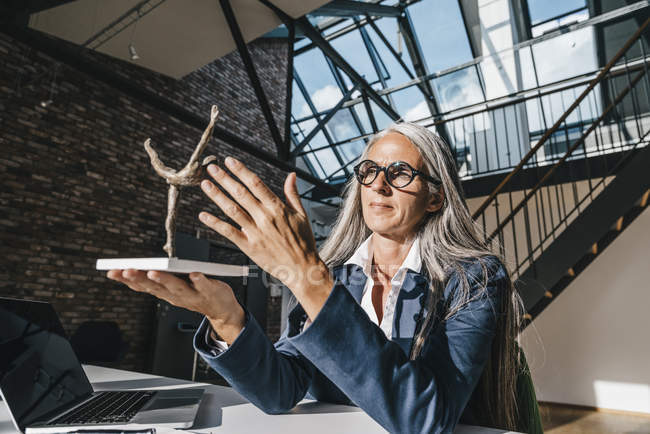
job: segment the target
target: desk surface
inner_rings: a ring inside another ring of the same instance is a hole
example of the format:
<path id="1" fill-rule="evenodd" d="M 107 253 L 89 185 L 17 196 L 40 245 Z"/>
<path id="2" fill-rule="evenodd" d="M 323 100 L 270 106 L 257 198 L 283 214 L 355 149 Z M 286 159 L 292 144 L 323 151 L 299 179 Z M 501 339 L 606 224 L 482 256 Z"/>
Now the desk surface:
<path id="1" fill-rule="evenodd" d="M 291 412 L 281 415 L 267 415 L 248 402 L 232 388 L 198 383 L 147 374 L 86 365 L 84 368 L 95 390 L 134 389 L 155 389 L 189 387 L 202 387 L 207 390 L 200 407 L 195 424 L 189 431 L 203 433 L 248 433 L 255 432 L 297 434 L 364 433 L 386 433 L 383 428 L 357 407 L 329 404 L 304 399 Z M 505 434 L 509 432 L 487 428 L 464 425 L 459 425 L 454 434 Z M 0 434 L 16 433 L 5 405 L 0 402 Z"/>

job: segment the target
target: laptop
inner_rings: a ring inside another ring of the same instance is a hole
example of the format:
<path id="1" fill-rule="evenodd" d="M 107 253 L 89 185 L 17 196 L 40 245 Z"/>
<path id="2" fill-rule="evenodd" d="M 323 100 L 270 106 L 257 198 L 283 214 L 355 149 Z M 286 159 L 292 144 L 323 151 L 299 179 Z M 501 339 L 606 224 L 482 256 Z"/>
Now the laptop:
<path id="1" fill-rule="evenodd" d="M 193 425 L 204 390 L 199 388 L 164 390 L 110 391 L 94 392 L 92 387 L 67 338 L 60 321 L 51 304 L 43 302 L 20 300 L 0 297 L 0 394 L 7 406 L 15 427 L 21 432 L 34 433 L 44 433 L 107 429 L 112 431 L 125 429 L 132 430 L 155 427 L 178 428 L 187 428 Z"/>

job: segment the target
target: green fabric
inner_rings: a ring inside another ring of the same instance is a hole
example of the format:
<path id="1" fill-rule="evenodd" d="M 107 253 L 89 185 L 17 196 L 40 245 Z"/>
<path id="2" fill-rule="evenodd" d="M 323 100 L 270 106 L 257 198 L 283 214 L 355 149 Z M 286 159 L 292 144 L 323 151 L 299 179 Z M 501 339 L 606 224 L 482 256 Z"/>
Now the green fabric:
<path id="1" fill-rule="evenodd" d="M 521 371 L 517 378 L 517 399 L 519 415 L 518 419 L 517 430 L 529 434 L 539 434 L 543 433 L 543 429 L 537 400 L 529 368 L 523 351 L 519 349 L 520 362 L 522 367 Z"/>

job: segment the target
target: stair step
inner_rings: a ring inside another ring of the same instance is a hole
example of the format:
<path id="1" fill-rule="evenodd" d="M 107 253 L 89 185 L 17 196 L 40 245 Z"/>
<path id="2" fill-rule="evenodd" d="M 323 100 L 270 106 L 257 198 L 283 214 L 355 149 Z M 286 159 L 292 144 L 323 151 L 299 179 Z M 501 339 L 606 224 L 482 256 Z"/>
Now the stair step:
<path id="1" fill-rule="evenodd" d="M 644 210 L 650 203 L 650 191 L 648 187 L 647 168 L 650 164 L 650 146 L 642 149 L 618 171 L 616 176 L 598 196 L 578 216 L 535 261 L 535 266 L 528 269 L 517 280 L 517 287 L 523 299 L 525 310 L 530 316 L 530 321 L 538 315 L 583 271 L 594 261 L 598 254 L 605 250 Z"/>
<path id="2" fill-rule="evenodd" d="M 623 216 L 621 216 L 616 222 L 615 227 L 616 231 L 620 232 L 622 230 L 623 226 Z"/>

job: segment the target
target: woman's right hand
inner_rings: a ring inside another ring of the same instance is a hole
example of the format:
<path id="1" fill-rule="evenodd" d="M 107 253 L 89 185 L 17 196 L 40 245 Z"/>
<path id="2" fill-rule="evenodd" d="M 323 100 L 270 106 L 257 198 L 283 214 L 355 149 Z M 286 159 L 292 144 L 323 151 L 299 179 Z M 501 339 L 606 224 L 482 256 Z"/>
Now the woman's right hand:
<path id="1" fill-rule="evenodd" d="M 189 274 L 192 285 L 172 274 L 160 271 L 143 271 L 131 269 L 121 270 L 108 270 L 107 277 L 125 284 L 134 291 L 149 293 L 176 306 L 188 309 L 205 315 L 220 338 L 231 345 L 244 327 L 245 314 L 243 309 L 236 299 L 231 287 L 222 281 L 207 279 L 202 273 L 194 272 Z"/>

